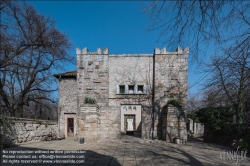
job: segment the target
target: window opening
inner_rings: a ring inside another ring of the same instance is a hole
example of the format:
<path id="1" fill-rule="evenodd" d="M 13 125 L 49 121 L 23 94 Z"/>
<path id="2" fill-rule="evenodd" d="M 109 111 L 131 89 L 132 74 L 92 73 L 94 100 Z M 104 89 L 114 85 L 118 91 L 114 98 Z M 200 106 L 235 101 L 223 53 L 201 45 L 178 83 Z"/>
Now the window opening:
<path id="1" fill-rule="evenodd" d="M 125 85 L 121 85 L 119 86 L 120 90 L 120 94 L 125 94 Z"/>
<path id="2" fill-rule="evenodd" d="M 129 85 L 129 94 L 133 94 L 134 92 L 134 86 L 133 85 Z"/>
<path id="3" fill-rule="evenodd" d="M 142 94 L 143 92 L 143 85 L 138 85 L 138 94 Z"/>

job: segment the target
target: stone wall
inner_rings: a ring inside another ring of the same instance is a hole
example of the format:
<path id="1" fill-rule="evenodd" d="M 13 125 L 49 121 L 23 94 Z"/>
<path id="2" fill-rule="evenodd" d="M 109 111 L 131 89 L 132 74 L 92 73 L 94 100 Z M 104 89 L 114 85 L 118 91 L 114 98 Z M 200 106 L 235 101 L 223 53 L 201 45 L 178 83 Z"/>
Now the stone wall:
<path id="1" fill-rule="evenodd" d="M 163 127 L 162 138 L 167 142 L 171 142 L 173 143 L 175 138 L 179 138 L 183 140 L 187 141 L 187 135 L 186 126 L 185 113 L 181 107 L 177 107 L 170 104 L 169 104 L 165 107 L 162 119 L 162 129 Z"/>
<path id="2" fill-rule="evenodd" d="M 183 51 L 179 46 L 175 52 L 168 52 L 166 48 L 160 49 L 156 48 L 154 53 L 155 55 L 155 69 L 154 82 L 155 88 L 154 112 L 155 121 L 154 124 L 154 135 L 161 138 L 162 134 L 162 121 L 163 109 L 167 104 L 170 99 L 174 99 L 179 100 L 183 103 L 183 111 L 185 112 L 186 103 L 187 99 L 187 91 L 188 83 L 187 85 L 188 73 L 188 55 L 189 51 L 186 47 Z M 169 129 L 171 128 L 166 128 Z M 171 131 L 166 131 L 169 132 Z"/>
<path id="3" fill-rule="evenodd" d="M 118 84 L 119 85 L 152 85 L 152 81 L 153 71 L 152 73 L 153 65 L 153 55 L 151 54 L 121 54 L 119 55 L 109 55 L 109 99 L 113 99 L 118 97 L 117 93 L 116 89 Z M 150 89 L 151 91 L 150 87 L 151 86 L 147 87 L 147 94 L 149 94 Z M 123 96 L 119 96 L 121 99 L 122 97 Z"/>
<path id="4" fill-rule="evenodd" d="M 200 123 L 194 123 L 194 136 L 203 136 L 204 134 L 204 124 Z"/>
<path id="5" fill-rule="evenodd" d="M 85 137 L 85 140 L 89 140 L 96 141 L 98 137 L 98 139 L 106 138 L 110 137 L 107 128 L 112 128 L 111 126 L 109 127 L 109 121 L 107 118 L 109 113 L 109 109 L 108 100 L 109 99 L 108 92 L 109 76 L 109 72 L 108 49 L 101 50 L 100 48 L 95 52 L 88 52 L 87 47 L 82 50 L 76 48 L 77 58 L 77 73 L 78 95 L 79 102 L 78 105 L 79 107 L 78 126 L 79 126 L 78 131 L 78 137 Z M 95 99 L 97 107 L 90 115 L 87 106 L 85 109 L 84 102 L 86 97 L 90 98 Z M 93 120 L 93 123 L 89 122 Z M 89 119 L 91 115 L 91 120 Z M 95 118 L 92 117 L 95 116 Z"/>
<path id="6" fill-rule="evenodd" d="M 80 111 L 78 119 L 78 123 L 79 127 L 78 134 L 79 137 L 83 137 L 85 140 L 86 141 L 96 141 L 98 138 L 98 124 L 100 124 L 99 114 L 97 111 L 97 107 L 94 103 L 93 105 L 89 104 L 84 104 L 80 106 Z"/>
<path id="7" fill-rule="evenodd" d="M 67 118 L 70 117 L 74 118 L 78 112 L 77 109 L 77 94 L 78 96 L 77 87 L 77 83 L 76 78 L 62 78 L 64 79 L 59 79 L 59 108 L 60 130 L 60 135 L 63 136 L 67 137 L 67 132 L 66 134 L 67 126 L 66 128 L 67 122 Z M 75 118 L 75 126 L 77 127 L 76 122 L 77 124 L 77 120 Z M 76 132 L 77 128 L 74 132 L 75 134 Z"/>
<path id="8" fill-rule="evenodd" d="M 142 134 L 142 138 L 150 139 L 152 136 L 162 138 L 162 108 L 167 105 L 167 102 L 171 99 L 182 100 L 185 110 L 185 105 L 187 98 L 187 84 L 188 48 L 182 50 L 179 46 L 175 52 L 167 52 L 166 48 L 160 49 L 156 48 L 154 54 L 131 54 L 109 55 L 109 106 L 119 108 L 123 105 L 130 104 L 140 104 L 142 107 L 141 114 L 142 123 L 141 128 Z M 140 95 L 131 94 L 121 95 L 117 94 L 117 85 L 146 85 L 146 94 Z M 120 111 L 113 111 L 117 114 L 120 115 Z M 152 91 L 154 91 L 154 99 L 152 99 L 153 95 Z M 154 120 L 151 118 L 154 117 Z"/>
<path id="9" fill-rule="evenodd" d="M 20 120 L 10 120 L 10 128 L 8 128 L 6 132 L 2 126 L 1 129 L 1 134 L 2 138 L 1 141 L 1 145 L 5 145 L 18 144 L 30 142 L 47 141 L 54 140 L 58 139 L 58 127 L 57 122 L 48 121 L 44 120 L 33 120 L 24 119 Z"/>
<path id="10" fill-rule="evenodd" d="M 198 123 L 192 122 L 194 121 L 190 118 L 187 118 L 187 130 L 190 136 L 196 136 L 200 137 L 198 136 L 203 136 L 204 134 L 204 124 L 202 123 Z"/>
<path id="11" fill-rule="evenodd" d="M 153 66 L 153 54 L 122 54 L 118 55 L 109 55 L 109 103 L 110 111 L 111 115 L 118 118 L 110 121 L 111 125 L 118 125 L 113 129 L 119 134 L 123 125 L 124 121 L 124 115 L 121 114 L 121 107 L 125 105 L 140 105 L 140 109 L 141 113 L 136 112 L 131 114 L 137 115 L 135 116 L 140 115 L 141 122 L 139 128 L 136 130 L 141 133 L 142 138 L 150 138 L 151 132 L 152 121 L 151 114 L 152 112 L 147 109 L 152 106 L 152 97 L 151 90 L 152 92 Z M 117 94 L 117 85 L 145 85 L 146 89 L 146 94 Z M 130 114 L 127 110 L 125 114 Z"/>

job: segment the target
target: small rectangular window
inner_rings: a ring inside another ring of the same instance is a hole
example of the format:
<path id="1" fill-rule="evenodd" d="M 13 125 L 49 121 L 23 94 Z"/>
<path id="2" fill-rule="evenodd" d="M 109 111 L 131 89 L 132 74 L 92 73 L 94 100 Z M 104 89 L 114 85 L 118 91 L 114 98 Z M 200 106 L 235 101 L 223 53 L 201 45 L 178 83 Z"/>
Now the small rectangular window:
<path id="1" fill-rule="evenodd" d="M 138 94 L 142 94 L 143 92 L 143 85 L 138 85 Z"/>
<path id="2" fill-rule="evenodd" d="M 133 94 L 134 92 L 134 85 L 130 85 L 128 86 L 129 92 L 129 94 Z"/>
<path id="3" fill-rule="evenodd" d="M 116 85 L 116 94 L 146 94 L 146 85 Z"/>
<path id="4" fill-rule="evenodd" d="M 125 85 L 121 85 L 119 86 L 120 94 L 124 94 L 125 92 Z"/>

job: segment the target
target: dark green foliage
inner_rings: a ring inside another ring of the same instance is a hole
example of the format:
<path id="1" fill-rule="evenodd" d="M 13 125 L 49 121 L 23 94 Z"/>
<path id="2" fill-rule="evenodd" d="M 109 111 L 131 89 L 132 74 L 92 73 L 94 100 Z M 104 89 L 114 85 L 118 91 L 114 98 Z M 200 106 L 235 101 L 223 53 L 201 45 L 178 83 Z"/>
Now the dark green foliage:
<path id="1" fill-rule="evenodd" d="M 85 99 L 85 104 L 95 104 L 96 103 L 95 99 L 94 99 L 87 97 Z"/>
<path id="2" fill-rule="evenodd" d="M 1 129 L 6 132 L 7 131 L 10 129 L 11 129 L 11 127 L 10 122 L 8 117 L 1 115 L 0 116 L 0 129 Z"/>
<path id="3" fill-rule="evenodd" d="M 173 99 L 169 100 L 167 104 L 171 104 L 175 106 L 181 106 L 182 102 L 181 104 L 181 101 Z"/>
<path id="4" fill-rule="evenodd" d="M 201 123 L 204 123 L 209 126 L 210 130 L 216 131 L 220 131 L 224 127 L 231 124 L 232 122 L 233 116 L 233 112 L 230 111 L 230 108 L 226 107 L 211 107 L 207 108 L 203 108 L 199 110 L 195 113 L 197 118 L 198 118 Z"/>
<path id="5" fill-rule="evenodd" d="M 232 147 L 240 146 L 240 149 L 245 149 L 250 150 L 250 126 L 249 126 L 242 124 L 232 124 L 233 120 L 233 112 L 227 107 L 210 107 L 206 108 L 203 108 L 199 110 L 193 114 L 189 114 L 190 118 L 194 117 L 198 119 L 198 121 L 205 124 L 204 141 L 207 142 L 213 142 L 230 146 L 232 146 L 233 141 L 237 140 L 237 144 Z M 244 140 L 239 142 L 238 140 Z"/>
<path id="6" fill-rule="evenodd" d="M 249 144 L 244 140 L 242 139 L 238 139 L 240 140 L 233 140 L 232 146 L 236 149 L 243 150 L 244 151 L 248 149 L 249 148 Z"/>
<path id="7" fill-rule="evenodd" d="M 188 112 L 187 113 L 187 118 L 190 118 L 194 121 L 192 122 L 199 123 L 200 123 L 199 118 L 197 117 L 195 112 L 190 112 L 192 113 Z"/>

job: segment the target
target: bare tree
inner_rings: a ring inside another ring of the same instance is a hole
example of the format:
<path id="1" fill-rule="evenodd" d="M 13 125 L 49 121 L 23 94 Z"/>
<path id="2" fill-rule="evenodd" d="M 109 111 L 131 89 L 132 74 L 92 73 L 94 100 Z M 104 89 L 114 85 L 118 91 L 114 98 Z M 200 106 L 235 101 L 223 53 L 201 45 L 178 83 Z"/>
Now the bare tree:
<path id="1" fill-rule="evenodd" d="M 209 71 L 212 67 L 212 74 L 207 84 L 207 88 L 211 91 L 218 92 L 213 96 L 220 99 L 220 102 L 224 100 L 224 103 L 232 108 L 235 113 L 237 117 L 237 123 L 243 123 L 243 116 L 249 113 L 249 108 L 247 105 L 249 98 L 250 88 L 249 90 L 250 84 L 250 46 L 247 44 L 242 45 L 238 45 L 230 50 L 226 50 L 223 55 L 213 57 L 211 65 L 209 65 Z"/>
<path id="2" fill-rule="evenodd" d="M 61 67 L 63 62 L 67 62 L 72 59 L 67 52 L 70 47 L 70 43 L 65 35 L 55 28 L 55 22 L 49 18 L 37 13 L 37 12 L 34 8 L 23 1 L 22 2 L 14 1 L 1 1 L 1 32 L 0 55 L 0 93 L 1 99 L 0 103 L 1 113 L 13 116 L 17 116 L 17 112 L 22 118 L 23 114 L 23 109 L 30 105 L 45 103 L 44 100 L 54 102 L 50 95 L 55 90 L 51 87 L 54 80 L 52 76 L 53 70 L 59 67 Z"/>
<path id="3" fill-rule="evenodd" d="M 149 31 L 155 30 L 159 30 L 159 40 L 163 40 L 170 50 L 178 46 L 190 46 L 190 55 L 200 62 L 208 60 L 210 58 L 204 58 L 208 55 L 218 55 L 212 61 L 208 69 L 207 67 L 208 77 L 212 72 L 212 76 L 207 85 L 208 86 L 205 105 L 230 105 L 237 115 L 238 122 L 242 122 L 243 115 L 247 108 L 249 88 L 249 56 L 250 34 L 250 2 L 242 0 L 237 1 L 229 0 L 213 1 L 201 0 L 187 1 L 182 0 L 176 1 L 156 1 L 150 3 L 145 9 L 146 14 L 150 17 L 151 23 L 148 28 Z"/>
<path id="4" fill-rule="evenodd" d="M 150 17 L 151 23 L 148 27 L 148 31 L 159 30 L 159 40 L 162 39 L 168 47 L 169 49 L 173 49 L 179 46 L 183 47 L 188 46 L 190 47 L 190 55 L 191 55 L 198 60 L 204 60 L 203 56 L 208 55 L 207 53 L 212 54 L 212 52 L 221 52 L 222 48 L 227 48 L 238 45 L 243 44 L 243 45 L 249 42 L 250 35 L 250 2 L 242 0 L 235 1 L 231 0 L 210 1 L 206 0 L 202 0 L 187 1 L 183 0 L 173 1 L 160 1 L 156 0 L 150 3 L 145 9 L 146 14 Z"/>
<path id="5" fill-rule="evenodd" d="M 204 106 L 204 102 L 202 100 L 202 93 L 201 95 L 197 94 L 191 94 L 187 95 L 190 97 L 187 99 L 187 113 L 193 113 Z"/>

